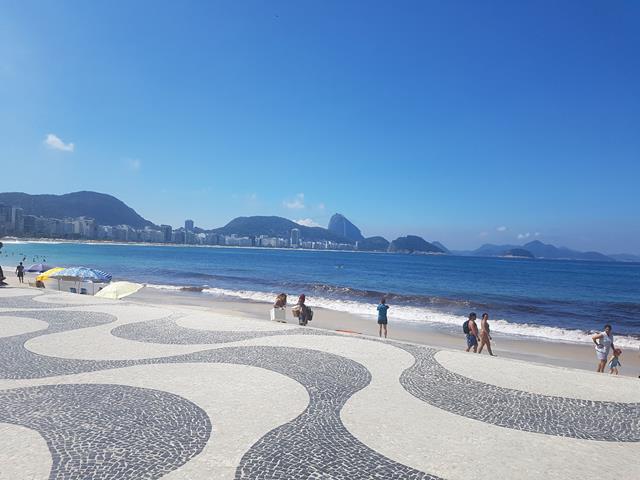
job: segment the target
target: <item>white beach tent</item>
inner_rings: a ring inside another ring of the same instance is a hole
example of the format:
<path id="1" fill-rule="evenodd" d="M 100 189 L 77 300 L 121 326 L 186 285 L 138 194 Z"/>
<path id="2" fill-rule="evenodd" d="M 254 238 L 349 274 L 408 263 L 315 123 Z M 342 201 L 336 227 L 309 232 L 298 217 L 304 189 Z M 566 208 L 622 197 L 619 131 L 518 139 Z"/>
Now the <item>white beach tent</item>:
<path id="1" fill-rule="evenodd" d="M 95 296 L 98 297 L 113 299 L 120 299 L 130 295 L 134 293 L 143 288 L 142 284 L 135 283 L 123 281 L 119 281 L 111 283 L 96 293 L 95 292 Z"/>

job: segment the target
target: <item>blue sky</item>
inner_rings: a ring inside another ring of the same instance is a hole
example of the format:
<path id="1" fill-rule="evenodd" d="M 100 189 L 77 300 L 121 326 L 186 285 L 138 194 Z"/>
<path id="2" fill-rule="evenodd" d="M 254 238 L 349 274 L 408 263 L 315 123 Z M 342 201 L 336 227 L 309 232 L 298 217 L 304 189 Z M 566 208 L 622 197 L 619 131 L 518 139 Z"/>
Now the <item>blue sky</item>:
<path id="1" fill-rule="evenodd" d="M 179 225 L 189 216 L 201 227 L 218 227 L 237 215 L 271 214 L 325 225 L 333 212 L 344 213 L 368 235 L 419 234 L 453 248 L 471 248 L 486 242 L 517 243 L 535 238 L 580 249 L 640 253 L 638 182 L 640 174 L 640 1 L 543 1 L 257 2 L 249 1 L 157 2 L 5 1 L 0 4 L 0 190 L 58 194 L 85 189 L 115 194 L 151 221 Z"/>

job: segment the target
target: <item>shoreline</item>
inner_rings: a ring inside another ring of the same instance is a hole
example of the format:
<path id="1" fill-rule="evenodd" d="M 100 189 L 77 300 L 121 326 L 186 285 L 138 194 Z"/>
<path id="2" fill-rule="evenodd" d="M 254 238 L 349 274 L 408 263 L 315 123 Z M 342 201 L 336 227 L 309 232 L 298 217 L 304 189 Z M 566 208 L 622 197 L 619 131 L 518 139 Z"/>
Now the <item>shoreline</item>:
<path id="1" fill-rule="evenodd" d="M 492 331 L 492 348 L 496 355 L 530 362 L 591 371 L 595 371 L 597 363 L 593 346 L 588 343 L 582 343 Z M 224 310 L 231 314 L 268 321 L 272 303 L 260 300 L 239 298 L 177 289 L 161 289 L 151 286 L 146 286 L 142 290 L 127 298 L 128 302 L 158 305 L 177 305 L 200 309 Z M 392 309 L 389 316 L 389 339 L 405 341 L 430 346 L 460 351 L 466 349 L 465 338 L 461 331 L 458 335 L 450 329 L 448 324 L 427 323 L 419 324 L 394 319 Z M 374 315 L 369 316 L 315 306 L 311 298 L 309 303 L 316 314 L 310 326 L 324 330 L 350 332 L 354 335 L 378 336 L 378 325 Z M 621 376 L 636 377 L 640 374 L 640 355 L 637 349 L 623 346 Z M 31 288 L 27 282 L 33 279 L 27 276 L 23 286 L 19 284 L 12 270 L 7 267 L 4 272 L 10 287 Z M 287 324 L 297 323 L 290 313 L 290 303 L 287 313 Z"/>
<path id="2" fill-rule="evenodd" d="M 589 345 L 493 333 L 492 349 L 497 356 L 534 363 L 566 368 L 572 368 L 595 372 L 597 363 L 594 348 Z M 145 304 L 164 305 L 178 305 L 186 307 L 222 310 L 229 313 L 262 320 L 269 321 L 270 303 L 253 300 L 232 299 L 203 294 L 198 292 L 157 290 L 153 288 L 145 287 L 132 296 L 127 297 L 127 301 Z M 389 318 L 389 339 L 403 341 L 452 350 L 463 351 L 466 347 L 466 342 L 463 334 L 458 335 L 440 330 L 434 325 L 416 325 L 393 321 L 391 312 Z M 375 317 L 369 319 L 355 314 L 317 307 L 310 304 L 315 314 L 310 327 L 362 336 L 378 337 L 378 326 Z M 620 376 L 633 377 L 640 375 L 640 353 L 631 349 L 625 349 L 621 358 Z M 287 324 L 298 324 L 290 313 L 291 303 L 287 310 Z M 481 355 L 488 355 L 485 349 Z"/>
<path id="3" fill-rule="evenodd" d="M 322 252 L 329 252 L 342 253 L 347 252 L 369 254 L 383 254 L 417 256 L 433 256 L 456 257 L 484 258 L 514 260 L 566 261 L 566 262 L 614 264 L 640 264 L 640 261 L 615 260 L 597 260 L 561 258 L 507 256 L 466 255 L 454 253 L 440 252 L 421 252 L 417 251 L 409 253 L 400 251 L 394 252 L 375 250 L 341 249 L 321 249 L 278 247 L 248 246 L 224 245 L 192 244 L 161 243 L 155 242 L 127 242 L 111 240 L 87 239 L 82 240 L 62 239 L 56 239 L 1 237 L 2 242 L 6 244 L 59 244 L 63 243 L 70 244 L 103 245 L 134 246 L 153 246 L 211 248 L 222 248 L 258 250 Z"/>

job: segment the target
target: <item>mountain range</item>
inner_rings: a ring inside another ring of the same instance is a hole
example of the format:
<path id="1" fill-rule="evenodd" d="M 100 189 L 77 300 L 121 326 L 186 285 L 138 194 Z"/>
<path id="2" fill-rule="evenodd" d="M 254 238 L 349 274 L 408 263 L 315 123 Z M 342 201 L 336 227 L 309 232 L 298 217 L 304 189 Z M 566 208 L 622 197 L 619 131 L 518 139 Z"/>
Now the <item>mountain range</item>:
<path id="1" fill-rule="evenodd" d="M 292 229 L 298 229 L 302 238 L 306 241 L 331 241 L 339 243 L 354 243 L 346 237 L 324 228 L 320 227 L 312 227 L 304 226 L 283 217 L 271 216 L 252 216 L 250 217 L 238 217 L 232 220 L 223 227 L 211 230 L 211 232 L 227 235 L 235 234 L 243 236 L 254 236 L 263 235 L 286 238 L 289 238 Z"/>
<path id="2" fill-rule="evenodd" d="M 456 251 L 455 254 L 461 255 L 490 257 L 501 256 L 510 256 L 506 253 L 515 250 L 524 250 L 530 253 L 533 257 L 543 259 L 583 260 L 590 261 L 615 261 L 617 260 L 598 252 L 582 252 L 563 247 L 557 247 L 553 245 L 544 243 L 538 240 L 535 240 L 523 245 L 513 245 L 509 244 L 503 245 L 485 244 L 473 251 Z"/>
<path id="3" fill-rule="evenodd" d="M 25 215 L 31 215 L 61 219 L 69 217 L 90 217 L 95 219 L 99 225 L 129 225 L 134 228 L 153 227 L 153 223 L 145 219 L 119 199 L 107 194 L 88 191 L 80 191 L 61 195 L 52 195 L 46 194 L 34 195 L 18 192 L 10 192 L 0 193 L 0 204 L 4 204 L 22 208 Z"/>
<path id="4" fill-rule="evenodd" d="M 507 244 L 503 245 L 485 244 L 473 251 L 451 251 L 438 241 L 429 242 L 420 237 L 413 235 L 398 238 L 390 242 L 381 236 L 365 238 L 360 229 L 341 214 L 337 213 L 331 217 L 328 228 L 304 226 L 283 217 L 265 216 L 237 217 L 223 227 L 207 231 L 228 235 L 254 236 L 263 235 L 289 238 L 292 229 L 297 228 L 305 241 L 330 241 L 340 243 L 353 244 L 357 242 L 359 250 L 370 251 L 386 251 L 402 253 L 433 253 L 472 256 L 505 257 L 524 257 L 546 259 L 561 259 L 595 261 L 611 261 L 640 262 L 640 256 L 628 254 L 605 255 L 598 252 L 582 252 L 563 247 L 557 247 L 537 240 L 521 245 Z M 155 227 L 154 223 L 144 218 L 133 209 L 120 200 L 108 194 L 86 191 L 82 191 L 59 195 L 34 195 L 18 192 L 10 192 L 0 193 L 0 204 L 22 207 L 24 214 L 53 218 L 81 217 L 82 216 L 94 218 L 99 225 L 129 225 L 134 228 Z"/>

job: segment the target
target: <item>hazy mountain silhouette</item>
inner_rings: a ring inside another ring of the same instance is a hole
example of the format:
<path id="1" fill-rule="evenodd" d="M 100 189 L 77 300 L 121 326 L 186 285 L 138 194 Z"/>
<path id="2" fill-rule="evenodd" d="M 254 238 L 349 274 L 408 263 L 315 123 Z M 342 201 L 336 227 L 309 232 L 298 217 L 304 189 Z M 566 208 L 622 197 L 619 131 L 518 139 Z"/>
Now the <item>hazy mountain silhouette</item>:
<path id="1" fill-rule="evenodd" d="M 18 192 L 12 192 L 0 193 L 0 203 L 22 208 L 25 214 L 59 219 L 84 216 L 94 218 L 99 225 L 116 225 L 125 224 L 135 228 L 142 228 L 155 225 L 150 221 L 145 219 L 119 199 L 107 194 L 88 191 L 81 191 L 60 195 L 52 195 L 48 194 L 34 195 Z"/>

